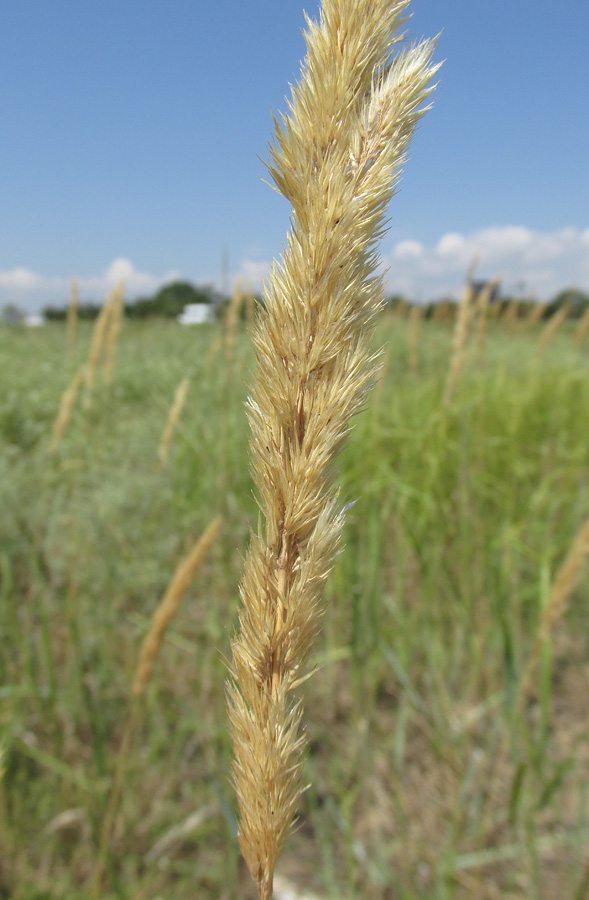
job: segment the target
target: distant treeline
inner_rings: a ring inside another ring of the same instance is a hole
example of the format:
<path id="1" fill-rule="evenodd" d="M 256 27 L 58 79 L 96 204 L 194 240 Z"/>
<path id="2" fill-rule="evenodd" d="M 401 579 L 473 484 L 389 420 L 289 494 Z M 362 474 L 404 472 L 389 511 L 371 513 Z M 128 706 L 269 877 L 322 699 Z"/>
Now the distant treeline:
<path id="1" fill-rule="evenodd" d="M 207 287 L 196 287 L 189 282 L 177 281 L 163 287 L 152 297 L 143 297 L 124 304 L 124 312 L 127 317 L 137 319 L 144 319 L 154 317 L 175 318 L 182 313 L 186 305 L 206 303 L 218 308 L 223 306 L 224 298 L 211 288 Z M 79 303 L 78 312 L 80 319 L 94 320 L 102 307 L 102 303 Z M 65 319 L 67 312 L 65 307 L 57 307 L 49 306 L 42 311 L 47 320 L 61 320 Z"/>
<path id="2" fill-rule="evenodd" d="M 559 292 L 552 300 L 539 304 L 543 306 L 542 319 L 548 319 L 558 310 L 566 305 L 569 309 L 569 318 L 580 318 L 589 306 L 589 294 L 577 289 L 572 288 Z M 517 318 L 527 318 L 533 309 L 541 302 L 533 299 L 505 296 L 495 293 L 491 299 L 491 308 L 495 308 L 497 317 L 502 316 L 509 308 L 513 307 Z M 425 318 L 433 317 L 441 304 L 451 309 L 457 306 L 456 300 L 441 299 L 423 305 Z M 400 295 L 394 295 L 386 298 L 386 304 L 389 309 L 395 310 L 412 305 L 411 301 Z M 481 289 L 485 284 L 481 283 L 475 287 Z"/>
<path id="3" fill-rule="evenodd" d="M 186 281 L 177 281 L 163 287 L 153 297 L 139 298 L 124 305 L 125 316 L 139 320 L 155 317 L 175 318 L 181 314 L 186 305 L 204 303 L 213 306 L 220 316 L 229 302 L 229 298 L 217 292 L 211 287 L 198 287 Z M 544 305 L 543 318 L 549 318 L 557 310 L 565 305 L 569 305 L 571 318 L 579 318 L 589 306 L 589 294 L 576 289 L 568 289 L 559 293 L 549 302 Z M 496 308 L 498 316 L 513 304 L 516 304 L 516 316 L 524 319 L 537 304 L 536 300 L 507 297 L 497 293 L 492 297 L 491 305 Z M 95 319 L 102 307 L 102 303 L 81 303 L 78 309 L 80 319 Z M 66 316 L 66 308 L 49 306 L 42 311 L 47 320 L 63 320 Z M 409 307 L 412 301 L 398 294 L 386 298 L 386 305 L 392 310 L 401 306 Z M 434 312 L 441 302 L 451 306 L 455 305 L 454 301 L 441 300 L 425 304 L 425 317 L 433 316 Z"/>

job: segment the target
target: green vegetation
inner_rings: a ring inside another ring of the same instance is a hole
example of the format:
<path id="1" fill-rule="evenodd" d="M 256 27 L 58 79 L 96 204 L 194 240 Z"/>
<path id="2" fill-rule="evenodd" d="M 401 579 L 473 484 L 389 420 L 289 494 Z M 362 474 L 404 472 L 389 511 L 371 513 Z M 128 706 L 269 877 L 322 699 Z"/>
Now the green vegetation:
<path id="1" fill-rule="evenodd" d="M 302 800 L 300 828 L 286 846 L 277 873 L 328 900 L 461 900 L 472 897 L 580 900 L 587 895 L 589 676 L 588 581 L 581 580 L 543 653 L 530 692 L 518 704 L 518 693 L 550 586 L 589 510 L 589 460 L 586 432 L 589 386 L 586 346 L 572 345 L 575 322 L 564 322 L 539 360 L 535 352 L 542 323 L 489 321 L 483 369 L 472 345 L 448 410 L 441 406 L 452 338 L 448 321 L 422 321 L 419 333 L 419 373 L 410 372 L 407 319 L 388 314 L 379 327 L 374 346 L 385 345 L 384 374 L 359 417 L 340 463 L 343 498 L 355 501 L 344 530 L 344 547 L 327 587 L 330 602 L 314 657 L 320 671 L 305 686 L 309 789 Z M 82 323 L 75 351 L 68 356 L 65 329 L 60 323 L 33 330 L 0 329 L 3 384 L 0 401 L 0 732 L 4 774 L 0 790 L 0 896 L 18 900 L 85 900 L 126 716 L 140 640 L 177 564 L 217 513 L 225 522 L 166 636 L 146 697 L 143 720 L 133 748 L 107 870 L 104 899 L 251 900 L 255 895 L 237 846 L 224 699 L 225 664 L 236 614 L 242 559 L 257 512 L 247 465 L 247 428 L 243 409 L 252 351 L 242 325 L 230 368 L 220 354 L 221 324 L 187 328 L 163 321 L 124 323 L 110 387 L 97 380 L 88 410 L 78 397 L 66 433 L 54 454 L 47 452 L 61 395 L 89 354 L 90 326 Z M 158 462 L 158 448 L 176 386 L 187 376 L 191 385 L 164 469 Z"/>
<path id="2" fill-rule="evenodd" d="M 168 318 L 175 318 L 182 313 L 186 305 L 202 303 L 211 304 L 219 304 L 223 299 L 210 287 L 197 287 L 186 281 L 176 281 L 163 287 L 152 297 L 142 297 L 125 304 L 125 315 L 130 318 L 141 319 L 157 317 Z M 84 303 L 79 305 L 78 314 L 81 319 L 94 320 L 98 315 L 103 304 L 96 303 Z M 45 317 L 50 321 L 61 321 L 66 319 L 66 306 L 62 307 L 46 307 L 43 311 Z"/>
<path id="3" fill-rule="evenodd" d="M 213 304 L 218 311 L 224 311 L 230 302 L 229 298 L 217 293 L 214 289 L 206 286 L 196 286 L 186 281 L 178 281 L 164 286 L 153 297 L 142 297 L 125 303 L 125 316 L 135 319 L 156 318 L 175 318 L 182 313 L 186 305 L 202 303 Z M 544 317 L 547 318 L 564 305 L 569 305 L 571 318 L 579 318 L 589 306 L 589 295 L 578 289 L 572 288 L 561 292 L 544 305 Z M 517 300 L 511 297 L 499 295 L 496 302 L 499 312 L 503 312 L 513 303 L 517 303 L 519 319 L 527 317 L 536 305 L 536 301 L 523 299 Z M 5 324 L 19 324 L 25 314 L 11 303 L 4 307 L 0 319 Z M 103 304 L 87 302 L 80 304 L 78 314 L 82 320 L 95 320 Z M 65 321 L 67 310 L 65 302 L 63 306 L 49 306 L 44 308 L 43 314 L 48 321 Z M 410 300 L 399 295 L 394 295 L 387 298 L 387 306 L 392 310 L 408 305 Z M 434 302 L 425 306 L 425 315 L 429 318 L 434 315 L 438 303 Z M 241 309 L 241 317 L 245 317 L 245 309 Z M 479 287 L 485 282 L 476 282 Z M 261 298 L 257 297 L 259 303 Z"/>

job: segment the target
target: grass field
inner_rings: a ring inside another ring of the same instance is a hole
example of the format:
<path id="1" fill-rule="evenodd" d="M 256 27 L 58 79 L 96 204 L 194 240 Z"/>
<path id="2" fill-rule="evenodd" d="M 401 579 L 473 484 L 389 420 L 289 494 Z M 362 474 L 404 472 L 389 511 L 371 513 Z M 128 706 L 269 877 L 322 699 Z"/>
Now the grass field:
<path id="1" fill-rule="evenodd" d="M 318 671 L 306 686 L 309 783 L 298 826 L 278 865 L 282 877 L 328 900 L 447 900 L 466 897 L 580 900 L 589 894 L 588 844 L 589 724 L 589 590 L 586 568 L 523 696 L 520 687 L 552 582 L 589 512 L 589 366 L 586 346 L 572 347 L 573 324 L 564 323 L 540 358 L 535 351 L 542 324 L 489 322 L 484 367 L 479 366 L 473 345 L 450 405 L 441 406 L 452 340 L 449 323 L 421 322 L 417 374 L 409 366 L 408 321 L 386 314 L 374 344 L 384 347 L 384 374 L 356 423 L 341 462 L 342 500 L 355 501 L 345 525 L 343 550 L 328 585 L 329 607 L 314 658 Z M 129 900 L 250 900 L 255 896 L 237 847 L 224 695 L 225 659 L 236 620 L 237 586 L 256 509 L 248 469 L 247 426 L 243 404 L 253 354 L 242 324 L 229 368 L 223 356 L 221 324 L 183 329 L 173 321 L 123 324 L 111 386 L 98 379 L 88 410 L 79 396 L 60 446 L 50 454 L 51 430 L 62 393 L 89 353 L 89 325 L 68 353 L 64 326 L 0 331 L 0 732 L 5 772 L 0 789 L 0 896 L 14 900 L 85 899 L 129 702 L 129 691 L 141 641 L 177 563 L 217 514 L 225 524 L 172 623 L 151 681 L 130 759 L 102 897 Z M 191 382 L 165 468 L 158 463 L 158 447 L 177 385 L 187 376 Z"/>

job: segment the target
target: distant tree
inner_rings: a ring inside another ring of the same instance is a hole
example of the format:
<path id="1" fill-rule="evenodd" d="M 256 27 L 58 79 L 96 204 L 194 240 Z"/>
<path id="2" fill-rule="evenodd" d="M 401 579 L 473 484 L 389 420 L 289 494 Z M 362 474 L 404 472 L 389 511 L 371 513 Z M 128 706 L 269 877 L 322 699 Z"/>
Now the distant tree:
<path id="1" fill-rule="evenodd" d="M 6 303 L 0 312 L 0 320 L 3 324 L 13 326 L 21 325 L 24 320 L 24 314 L 20 308 L 14 303 Z"/>
<path id="2" fill-rule="evenodd" d="M 151 298 L 140 298 L 125 305 L 126 314 L 134 318 L 145 318 L 151 316 L 158 316 L 174 318 L 183 312 L 185 305 L 201 303 L 216 304 L 218 298 L 212 288 L 204 287 L 196 287 L 189 282 L 179 281 L 164 286 Z"/>
<path id="3" fill-rule="evenodd" d="M 589 294 L 575 288 L 569 288 L 562 291 L 555 296 L 551 302 L 550 306 L 553 312 L 565 305 L 570 305 L 570 316 L 573 318 L 578 318 L 582 316 L 585 311 L 589 306 Z"/>
<path id="4" fill-rule="evenodd" d="M 80 319 L 87 320 L 91 320 L 96 319 L 102 307 L 102 304 L 88 302 L 78 306 L 78 315 Z"/>
<path id="5" fill-rule="evenodd" d="M 62 307 L 45 306 L 43 310 L 43 316 L 49 321 L 61 321 L 65 320 L 66 316 L 66 309 Z"/>
<path id="6" fill-rule="evenodd" d="M 406 297 L 402 295 L 398 294 L 394 294 L 386 297 L 385 298 L 386 309 L 392 312 L 395 312 L 402 308 L 406 307 L 410 304 L 410 300 Z"/>
<path id="7" fill-rule="evenodd" d="M 78 306 L 78 315 L 80 319 L 87 320 L 94 320 L 100 311 L 101 305 L 96 303 L 88 302 Z M 65 321 L 67 313 L 66 307 L 61 307 L 47 306 L 42 311 L 43 316 L 49 321 Z"/>
<path id="8" fill-rule="evenodd" d="M 188 282 L 178 281 L 164 286 L 152 297 L 141 297 L 125 304 L 125 315 L 131 318 L 140 319 L 151 317 L 159 317 L 176 318 L 184 309 L 185 305 L 203 303 L 212 304 L 217 310 L 222 299 L 213 288 L 206 286 L 197 287 Z M 102 304 L 87 302 L 79 306 L 78 313 L 80 319 L 90 320 L 95 319 L 102 308 Z M 66 316 L 66 305 L 59 307 L 48 306 L 44 308 L 43 313 L 48 320 L 64 320 Z"/>

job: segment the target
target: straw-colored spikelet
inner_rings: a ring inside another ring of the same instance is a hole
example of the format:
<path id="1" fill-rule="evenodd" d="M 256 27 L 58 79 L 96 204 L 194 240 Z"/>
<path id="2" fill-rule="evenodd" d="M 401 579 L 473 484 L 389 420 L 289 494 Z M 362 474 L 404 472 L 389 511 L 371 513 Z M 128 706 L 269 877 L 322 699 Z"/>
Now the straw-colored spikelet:
<path id="1" fill-rule="evenodd" d="M 78 370 L 62 396 L 58 413 L 53 425 L 52 432 L 52 439 L 50 445 L 50 451 L 52 452 L 56 450 L 64 434 L 70 419 L 77 394 L 86 377 L 86 367 L 82 366 Z"/>
<path id="2" fill-rule="evenodd" d="M 216 517 L 198 540 L 191 551 L 178 566 L 164 595 L 153 615 L 150 626 L 141 648 L 131 689 L 131 706 L 122 737 L 116 763 L 113 781 L 101 829 L 98 854 L 90 877 L 89 894 L 92 900 L 97 900 L 102 894 L 102 882 L 111 839 L 115 825 L 130 752 L 137 727 L 140 720 L 141 700 L 146 690 L 169 623 L 178 610 L 180 603 L 196 572 L 215 539 L 222 525 L 222 517 Z"/>
<path id="3" fill-rule="evenodd" d="M 77 333 L 79 294 L 78 280 L 72 277 L 70 285 L 70 300 L 67 312 L 67 337 L 68 345 L 70 349 L 75 345 Z"/>
<path id="4" fill-rule="evenodd" d="M 393 318 L 404 319 L 411 307 L 409 303 L 401 298 L 394 306 L 393 311 Z"/>
<path id="5" fill-rule="evenodd" d="M 173 436 L 184 405 L 189 385 L 189 378 L 184 378 L 179 384 L 176 389 L 174 398 L 170 408 L 167 420 L 162 436 L 159 448 L 158 454 L 161 465 L 165 466 L 168 456 Z"/>
<path id="6" fill-rule="evenodd" d="M 249 328 L 253 324 L 255 316 L 256 300 L 253 291 L 250 286 L 247 290 L 245 296 L 245 308 L 246 322 Z"/>
<path id="7" fill-rule="evenodd" d="M 589 328 L 589 306 L 588 306 L 581 318 L 579 322 L 573 338 L 574 346 L 579 348 Z"/>
<path id="8" fill-rule="evenodd" d="M 415 304 L 411 308 L 408 323 L 409 362 L 410 371 L 413 375 L 417 375 L 419 366 L 419 355 L 418 351 L 419 339 L 419 327 L 424 311 L 422 306 Z"/>
<path id="9" fill-rule="evenodd" d="M 269 170 L 278 189 L 292 204 L 291 230 L 281 264 L 274 264 L 264 291 L 265 309 L 259 313 L 253 338 L 258 368 L 249 403 L 253 470 L 262 514 L 257 533 L 252 536 L 241 584 L 240 632 L 233 640 L 228 702 L 234 753 L 234 779 L 240 807 L 239 842 L 261 900 L 271 899 L 274 867 L 281 846 L 294 819 L 301 788 L 302 751 L 301 704 L 294 692 L 305 679 L 305 664 L 322 615 L 321 592 L 337 551 L 344 515 L 333 480 L 333 461 L 346 439 L 350 418 L 362 405 L 377 363 L 368 350 L 368 340 L 380 302 L 382 282 L 375 274 L 377 241 L 383 233 L 385 206 L 392 194 L 414 129 L 431 89 L 433 41 L 426 41 L 389 59 L 409 0 L 324 0 L 319 22 L 307 20 L 307 53 L 299 84 L 293 88 L 288 115 L 277 120 Z"/>
<path id="10" fill-rule="evenodd" d="M 470 320 L 472 311 L 473 291 L 471 279 L 467 278 L 458 307 L 453 339 L 450 365 L 443 398 L 443 404 L 446 408 L 450 403 L 464 366 L 466 358 L 466 347 Z"/>
<path id="11" fill-rule="evenodd" d="M 86 387 L 85 406 L 88 408 L 90 404 L 90 398 L 94 385 L 97 368 L 104 350 L 105 339 L 112 310 L 112 301 L 115 291 L 111 291 L 99 312 L 93 329 L 88 361 L 86 369 Z"/>
<path id="12" fill-rule="evenodd" d="M 562 308 L 557 311 L 549 320 L 546 325 L 539 340 L 537 347 L 537 355 L 540 356 L 544 351 L 559 327 L 569 317 L 570 308 L 566 303 Z"/>
<path id="13" fill-rule="evenodd" d="M 533 325 L 540 321 L 545 311 L 548 304 L 545 303 L 536 302 L 532 304 L 527 320 L 528 324 Z"/>
<path id="14" fill-rule="evenodd" d="M 500 283 L 502 278 L 498 277 L 486 283 L 478 293 L 476 300 L 477 323 L 476 332 L 476 338 L 477 352 L 479 367 L 483 366 L 484 362 L 486 329 L 488 319 L 489 303 L 491 296 Z"/>
<path id="15" fill-rule="evenodd" d="M 549 637 L 554 626 L 565 612 L 567 600 L 575 587 L 582 568 L 589 555 L 589 521 L 586 521 L 579 530 L 569 554 L 559 570 L 553 584 L 546 604 L 542 612 L 538 629 L 528 664 L 523 676 L 520 688 L 521 696 L 525 695 L 530 685 L 531 678 L 538 661 L 543 646 Z"/>
<path id="16" fill-rule="evenodd" d="M 232 367 L 236 340 L 236 332 L 240 314 L 244 301 L 244 295 L 241 289 L 241 283 L 240 279 L 236 279 L 233 294 L 225 315 L 225 366 L 226 378 L 229 379 Z"/>
<path id="17" fill-rule="evenodd" d="M 453 304 L 451 304 L 447 301 L 443 300 L 435 304 L 432 317 L 433 321 L 440 322 L 449 320 L 452 316 L 452 308 Z"/>
<path id="18" fill-rule="evenodd" d="M 182 598 L 204 558 L 214 541 L 222 525 L 222 517 L 217 517 L 210 524 L 189 553 L 178 566 L 166 591 L 159 605 L 154 612 L 149 630 L 142 644 L 131 692 L 133 697 L 140 697 L 144 693 L 168 626 L 178 609 Z"/>
<path id="19" fill-rule="evenodd" d="M 500 317 L 502 322 L 506 324 L 513 324 L 517 320 L 519 313 L 519 302 L 516 300 L 512 300 L 507 303 L 505 308 L 503 312 Z"/>
<path id="20" fill-rule="evenodd" d="M 124 309 L 124 284 L 122 281 L 113 292 L 110 302 L 110 309 L 108 317 L 104 339 L 104 355 L 103 374 L 105 383 L 109 385 L 112 381 L 115 353 L 118 335 L 121 327 Z"/>
<path id="21" fill-rule="evenodd" d="M 380 360 L 380 365 L 378 371 L 378 376 L 374 390 L 372 403 L 373 409 L 378 410 L 381 404 L 385 384 L 390 363 L 391 351 L 391 343 L 386 344 Z"/>

